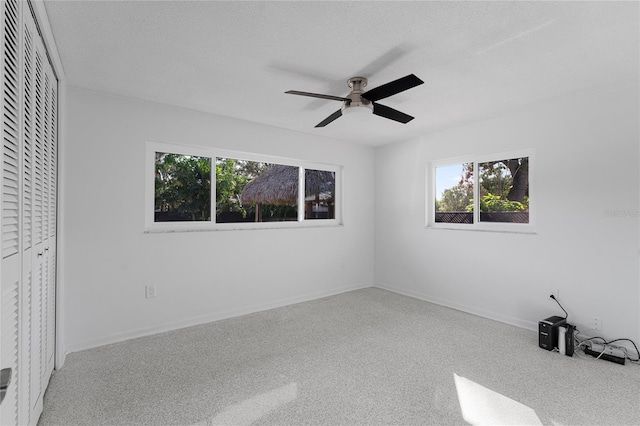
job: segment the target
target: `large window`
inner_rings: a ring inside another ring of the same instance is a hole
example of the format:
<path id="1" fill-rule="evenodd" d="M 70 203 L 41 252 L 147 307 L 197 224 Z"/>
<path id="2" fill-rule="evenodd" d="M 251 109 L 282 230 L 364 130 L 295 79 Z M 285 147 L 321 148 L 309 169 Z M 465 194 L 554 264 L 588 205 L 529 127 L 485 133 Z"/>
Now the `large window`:
<path id="1" fill-rule="evenodd" d="M 339 224 L 339 193 L 340 167 L 285 159 L 276 159 L 266 156 L 195 147 L 188 147 L 149 142 L 147 146 L 148 165 L 153 164 L 153 174 L 147 168 L 147 230 L 177 230 L 258 228 L 264 227 L 328 225 Z"/>
<path id="2" fill-rule="evenodd" d="M 508 153 L 487 157 L 435 162 L 430 168 L 430 194 L 427 198 L 428 225 L 436 227 L 447 227 L 467 229 L 524 230 L 531 228 L 532 221 L 530 205 L 531 201 L 530 169 L 531 157 L 530 153 Z"/>

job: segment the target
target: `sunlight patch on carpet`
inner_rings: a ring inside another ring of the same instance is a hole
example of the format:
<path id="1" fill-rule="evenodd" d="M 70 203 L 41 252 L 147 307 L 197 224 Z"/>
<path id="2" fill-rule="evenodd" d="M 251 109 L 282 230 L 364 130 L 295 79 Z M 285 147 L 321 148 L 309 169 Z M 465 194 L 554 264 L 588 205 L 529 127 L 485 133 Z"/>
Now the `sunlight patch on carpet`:
<path id="1" fill-rule="evenodd" d="M 209 419 L 192 426 L 238 425 L 250 425 L 261 418 L 282 406 L 295 400 L 297 397 L 298 392 L 296 383 L 289 384 L 258 395 L 227 407 L 214 415 L 211 419 Z"/>
<path id="2" fill-rule="evenodd" d="M 490 389 L 484 387 L 473 381 L 454 373 L 454 379 L 458 395 L 459 402 L 464 420 L 474 426 L 487 425 L 543 425 L 533 409 L 527 406 Z"/>

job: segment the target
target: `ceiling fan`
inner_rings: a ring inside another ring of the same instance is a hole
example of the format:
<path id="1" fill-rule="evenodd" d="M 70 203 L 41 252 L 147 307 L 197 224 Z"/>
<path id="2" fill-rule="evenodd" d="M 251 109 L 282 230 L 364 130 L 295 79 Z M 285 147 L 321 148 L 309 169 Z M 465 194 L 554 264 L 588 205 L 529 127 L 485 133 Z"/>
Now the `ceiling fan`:
<path id="1" fill-rule="evenodd" d="M 342 107 L 314 127 L 323 127 L 342 116 L 344 112 L 352 108 L 368 108 L 376 115 L 406 124 L 414 118 L 411 116 L 387 106 L 377 103 L 378 100 L 383 99 L 425 83 L 413 74 L 406 76 L 382 85 L 365 92 L 363 90 L 367 85 L 367 79 L 363 77 L 354 77 L 348 80 L 348 85 L 352 90 L 346 97 L 342 97 L 291 90 L 284 93 L 331 100 L 342 101 L 343 103 Z"/>

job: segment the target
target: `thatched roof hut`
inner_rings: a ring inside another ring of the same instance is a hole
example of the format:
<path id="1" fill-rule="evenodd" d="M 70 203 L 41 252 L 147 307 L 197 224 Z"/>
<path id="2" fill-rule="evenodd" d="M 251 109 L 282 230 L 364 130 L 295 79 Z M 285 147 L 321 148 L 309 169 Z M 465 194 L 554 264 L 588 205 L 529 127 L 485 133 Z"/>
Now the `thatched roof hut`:
<path id="1" fill-rule="evenodd" d="M 243 204 L 252 204 L 250 203 L 273 205 L 296 205 L 298 197 L 298 178 L 299 168 L 295 166 L 290 166 L 273 164 L 258 176 L 247 184 L 242 192 L 240 197 Z M 307 170 L 305 182 L 307 195 L 313 194 L 319 197 L 322 192 L 333 191 L 333 185 L 335 181 L 334 173 L 326 171 Z"/>

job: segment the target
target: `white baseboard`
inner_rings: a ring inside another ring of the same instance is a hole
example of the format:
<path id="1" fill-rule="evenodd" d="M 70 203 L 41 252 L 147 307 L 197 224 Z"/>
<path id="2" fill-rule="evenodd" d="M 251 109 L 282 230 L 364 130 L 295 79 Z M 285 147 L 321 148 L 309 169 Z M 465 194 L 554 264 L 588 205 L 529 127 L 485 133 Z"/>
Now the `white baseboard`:
<path id="1" fill-rule="evenodd" d="M 215 312 L 174 322 L 170 322 L 109 335 L 75 342 L 66 343 L 64 355 L 71 353 L 137 338 L 221 320 L 304 302 L 371 287 L 370 285 L 342 287 L 281 299 L 267 303 L 247 306 L 236 309 Z M 461 304 L 448 300 L 432 296 L 426 293 L 406 289 L 382 283 L 376 283 L 374 287 L 450 308 L 475 315 L 533 331 L 537 330 L 537 323 Z"/>
<path id="2" fill-rule="evenodd" d="M 515 326 L 521 328 L 534 331 L 538 330 L 537 322 L 530 321 L 497 313 L 458 303 L 448 300 L 432 296 L 426 293 L 409 290 L 382 283 L 376 283 L 375 287 L 403 295 L 461 311 L 467 313 Z"/>
<path id="3" fill-rule="evenodd" d="M 360 285 L 358 286 L 352 286 L 340 287 L 277 300 L 268 303 L 245 306 L 240 308 L 215 312 L 200 316 L 188 318 L 178 321 L 170 322 L 123 332 L 75 342 L 67 342 L 65 349 L 65 356 L 70 353 L 76 352 L 110 344 L 117 343 L 136 338 L 148 336 L 164 332 L 190 327 L 239 316 L 295 304 L 371 287 L 371 285 Z"/>

